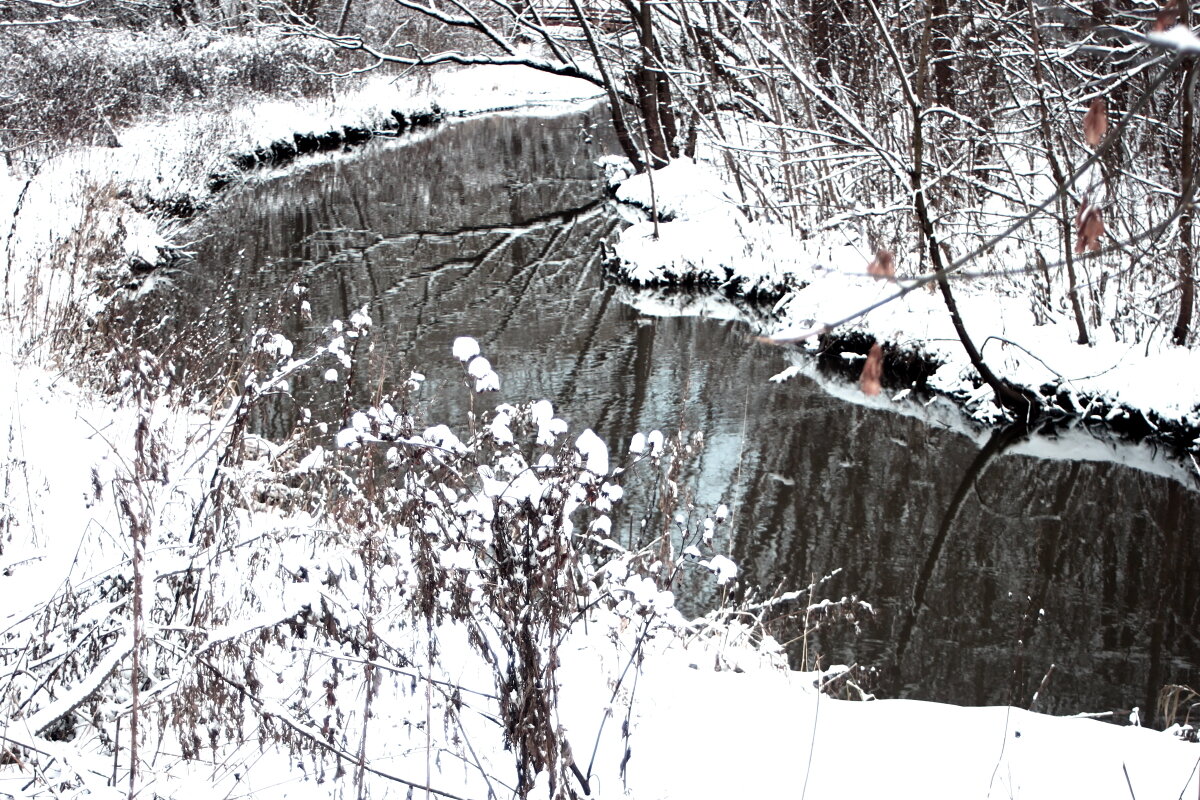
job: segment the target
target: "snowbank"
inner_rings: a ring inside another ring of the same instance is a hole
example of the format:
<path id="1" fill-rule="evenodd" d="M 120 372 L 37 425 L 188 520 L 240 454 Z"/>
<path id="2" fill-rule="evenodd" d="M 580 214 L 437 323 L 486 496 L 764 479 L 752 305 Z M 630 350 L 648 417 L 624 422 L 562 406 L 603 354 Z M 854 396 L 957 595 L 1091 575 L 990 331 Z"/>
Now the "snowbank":
<path id="1" fill-rule="evenodd" d="M 29 176 L 0 173 L 0 230 L 6 231 L 0 262 L 5 274 L 7 307 L 14 313 L 26 344 L 62 325 L 64 316 L 76 319 L 94 312 L 103 295 L 130 281 L 130 272 L 167 262 L 178 243 L 171 216 L 187 216 L 210 201 L 212 187 L 240 179 L 232 155 L 269 151 L 274 143 L 292 143 L 295 137 L 353 130 L 370 132 L 395 123 L 397 113 L 412 119 L 447 114 L 459 116 L 506 109 L 552 113 L 570 104 L 595 99 L 600 91 L 584 81 L 544 73 L 522 66 L 481 66 L 399 78 L 374 73 L 348 84 L 334 97 L 246 100 L 229 108 L 188 112 L 139 122 L 116 131 L 118 147 L 78 147 L 53 157 Z M 339 158 L 341 140 L 333 151 L 306 158 Z"/>
<path id="2" fill-rule="evenodd" d="M 942 797 L 1169 797 L 1197 792 L 1197 748 L 1169 735 L 1007 709 L 966 709 L 916 702 L 844 702 L 819 694 L 813 684 L 838 675 L 787 672 L 775 645 L 734 624 L 681 621 L 671 599 L 605 536 L 604 510 L 619 499 L 617 457 L 590 431 L 571 436 L 546 403 L 496 409 L 479 430 L 407 432 L 394 408 L 361 412 L 339 440 L 345 450 L 391 443 L 385 461 L 411 459 L 407 474 L 435 482 L 399 499 L 442 516 L 378 518 L 347 472 L 320 470 L 334 456 L 297 440 L 276 444 L 235 433 L 242 400 L 209 410 L 179 408 L 154 392 L 156 368 L 148 353 L 130 366 L 122 401 L 99 399 L 59 375 L 48 343 L 31 361 L 29 344 L 50 331 L 54 308 L 89 301 L 90 259 L 150 259 L 166 238 L 109 186 L 148 192 L 196 192 L 224 154 L 296 132 L 364 122 L 419 91 L 380 83 L 322 110 L 312 104 L 271 104 L 138 126 L 121 133 L 124 148 L 83 150 L 58 158 L 31 181 L 0 182 L 0 198 L 12 231 L 6 252 L 10 310 L 19 290 L 40 301 L 44 316 L 22 314 L 0 354 L 0 411 L 6 420 L 4 520 L 0 533 L 0 625 L 4 670 L 0 703 L 0 796 L 123 796 L 129 780 L 133 614 L 129 584 L 134 524 L 142 526 L 146 599 L 142 696 L 141 794 L 184 798 L 222 796 L 324 797 L 420 795 L 427 785 L 459 797 L 511 796 L 516 766 L 499 724 L 505 696 L 491 674 L 504 663 L 478 657 L 462 624 L 414 625 L 405 611 L 420 600 L 442 610 L 470 602 L 482 620 L 495 612 L 482 599 L 493 515 L 516 513 L 547 498 L 553 476 L 523 464 L 512 438 L 523 422 L 545 456 L 537 469 L 563 469 L 560 502 L 598 514 L 589 528 L 544 524 L 538 535 L 593 538 L 617 555 L 593 570 L 609 599 L 584 580 L 578 590 L 589 602 L 559 647 L 557 723 L 594 797 L 671 798 L 901 796 Z M 862 299 L 880 294 L 878 284 L 811 266 L 831 261 L 836 250 L 789 243 L 729 213 L 718 187 L 682 165 L 677 190 L 662 176 L 658 203 L 690 227 L 680 239 L 718 282 L 739 277 L 762 289 L 792 280 L 817 288 L 808 307 L 800 289 L 779 310 L 790 325 L 844 297 L 846 285 Z M 442 75 L 437 102 L 450 110 L 590 96 L 587 90 L 503 69 Z M 265 331 L 262 350 L 278 360 L 276 377 L 244 386 L 278 388 L 292 369 L 342 366 L 336 347 L 305 356 Z M 670 254 L 634 226 L 621 246 L 652 279 Z M 936 333 L 936 305 L 914 295 L 887 324 L 907 332 L 926 313 L 925 336 Z M 461 590 L 414 599 L 410 593 L 430 568 L 461 577 Z M 438 468 L 482 442 L 501 450 L 487 471 Z M 465 340 L 455 349 L 484 389 L 499 378 Z M 336 336 L 368 335 L 369 320 L 353 321 Z M 362 629 L 375 649 L 347 643 L 345 631 Z M 655 458 L 663 449 L 661 433 L 638 440 Z M 327 504 L 315 516 L 297 507 L 305 496 Z M 81 231 L 94 248 L 62 250 Z M 457 519 L 464 526 L 459 540 L 439 539 Z M 193 594 L 209 600 L 174 616 Z M 716 554 L 710 562 L 724 576 L 733 568 Z M 549 794 L 544 772 L 531 796 Z M 550 550 L 537 552 L 535 565 L 550 565 Z"/>
<path id="3" fill-rule="evenodd" d="M 1016 797 L 1055 800 L 1066 797 L 1127 798 L 1190 796 L 1197 789 L 1197 747 L 1145 729 L 1107 725 L 1084 719 L 1056 718 L 1011 708 L 965 708 L 941 704 L 894 700 L 859 702 L 829 699 L 813 691 L 814 674 L 716 672 L 701 666 L 689 669 L 683 660 L 664 658 L 665 664 L 651 662 L 641 679 L 626 783 L 637 798 L 773 798 L 914 797 L 951 800 Z"/>
<path id="4" fill-rule="evenodd" d="M 904 293 L 910 282 L 891 283 L 870 278 L 866 270 L 872 256 L 865 242 L 851 240 L 838 229 L 815 232 L 803 240 L 782 226 L 749 221 L 735 207 L 732 194 L 705 165 L 680 159 L 652 176 L 638 175 L 623 182 L 617 189 L 618 199 L 645 209 L 656 206 L 661 218 L 656 239 L 653 222 L 639 221 L 624 232 L 615 250 L 622 276 L 637 285 L 698 284 L 740 295 L 763 295 L 775 301 L 773 321 L 758 326 L 763 335 L 784 341 L 841 321 L 877 304 L 877 308 L 840 326 L 835 334 L 862 333 L 901 351 L 915 352 L 940 367 L 929 382 L 930 388 L 960 400 L 974 417 L 989 421 L 1003 417 L 966 356 L 935 285 Z M 1200 351 L 1174 346 L 1162 336 L 1149 342 L 1119 342 L 1107 328 L 1095 326 L 1091 346 L 1075 344 L 1077 333 L 1072 321 L 1062 314 L 1036 320 L 1029 295 L 994 281 L 955 281 L 955 295 L 965 325 L 991 368 L 1007 381 L 1058 400 L 1059 407 L 1086 415 L 1098 408 L 1109 421 L 1133 414 L 1142 414 L 1150 425 L 1174 425 L 1197 434 L 1200 430 Z M 816 336 L 804 346 L 816 349 Z"/>
<path id="5" fill-rule="evenodd" d="M 450 115 L 468 115 L 491 111 L 540 107 L 553 110 L 568 104 L 597 98 L 602 92 L 588 82 L 544 73 L 522 66 L 481 66 L 399 78 L 374 73 L 347 85 L 344 90 L 329 98 L 260 99 L 217 110 L 195 111 L 140 122 L 117 131 L 120 147 L 80 147 L 57 157 L 42 168 L 33 183 L 62 200 L 74 192 L 63 184 L 63 173 L 86 174 L 95 182 L 111 181 L 135 196 L 169 197 L 181 193 L 201 198 L 208 193 L 205 184 L 210 175 L 227 169 L 231 154 L 254 151 L 281 140 L 291 141 L 294 134 L 319 134 L 348 127 L 374 129 L 392 117 L 393 110 L 412 115 L 438 108 Z M 24 184 L 6 173 L 0 180 L 0 207 L 8 219 Z"/>
<path id="6" fill-rule="evenodd" d="M 426 662 L 423 625 L 411 626 L 382 600 L 399 601 L 414 579 L 408 533 L 335 532 L 324 522 L 259 501 L 232 507 L 228 544 L 215 549 L 185 541 L 211 479 L 227 413 L 210 420 L 159 404 L 139 410 L 96 401 L 61 381 L 26 371 L 0 391 L 0 410 L 11 425 L 6 464 L 19 465 L 6 497 L 7 540 L 0 566 L 0 630 L 34 653 L 10 685 L 33 699 L 48 667 L 71 658 L 73 641 L 103 640 L 109 647 L 94 671 L 33 715 L 4 711 L 3 744 L 38 766 L 34 775 L 15 764 L 0 767 L 0 794 L 16 797 L 115 795 L 129 774 L 127 745 L 113 758 L 109 736 L 121 740 L 131 701 L 121 689 L 132 643 L 118 577 L 127 573 L 130 551 L 119 487 L 132 478 L 137 430 L 147 419 L 169 481 L 148 488 L 152 522 L 144 570 L 158 605 L 149 627 L 152 640 L 187 642 L 187 627 L 159 622 L 170 605 L 169 577 L 193 568 L 232 614 L 223 625 L 195 630 L 194 656 L 177 664 L 162 653 L 146 693 L 150 737 L 145 745 L 142 790 L 163 796 L 197 798 L 230 793 L 295 798 L 340 797 L 355 780 L 372 796 L 406 796 L 410 783 L 463 798 L 513 794 L 512 759 L 496 726 L 495 686 L 459 624 L 447 622 L 436 629 L 438 661 Z M 558 724 L 593 798 L 863 797 L 1108 799 L 1195 796 L 1200 747 L 1161 732 L 1006 708 L 967 708 L 913 701 L 835 700 L 816 689 L 854 680 L 852 668 L 797 673 L 784 668 L 778 646 L 737 624 L 679 620 L 668 594 L 631 575 L 623 579 L 629 597 L 611 611 L 599 606 L 573 623 L 557 654 Z M 183 759 L 173 722 L 158 728 L 171 694 L 206 667 L 221 667 L 250 695 L 244 720 L 219 721 L 203 705 L 195 711 L 200 758 Z M 586 431 L 576 439 L 579 479 L 585 483 L 614 475 L 606 445 Z M 232 467 L 252 495 L 257 480 L 278 482 L 287 462 L 282 450 L 264 444 L 263 456 Z M 376 618 L 377 656 L 323 640 L 322 629 L 352 629 Z M 71 599 L 84 604 L 99 588 L 119 601 L 83 606 L 73 619 L 55 621 L 48 639 L 38 643 L 36 621 Z M 541 482 L 491 482 L 497 510 L 508 498 L 537 502 Z M 515 425 L 527 413 L 534 432 L 554 417 L 544 400 L 524 409 L 498 408 L 495 416 Z M 68 742 L 36 728 L 77 703 L 83 711 Z M 380 419 L 365 419 L 345 441 L 350 449 L 381 434 Z M 390 559 L 371 568 L 361 541 L 388 548 Z M 308 736 L 329 741 L 325 756 L 295 744 Z M 543 773 L 530 796 L 549 797 Z M 455 349 L 477 361 L 476 350 L 461 343 Z M 257 712 L 274 724 L 253 722 Z"/>

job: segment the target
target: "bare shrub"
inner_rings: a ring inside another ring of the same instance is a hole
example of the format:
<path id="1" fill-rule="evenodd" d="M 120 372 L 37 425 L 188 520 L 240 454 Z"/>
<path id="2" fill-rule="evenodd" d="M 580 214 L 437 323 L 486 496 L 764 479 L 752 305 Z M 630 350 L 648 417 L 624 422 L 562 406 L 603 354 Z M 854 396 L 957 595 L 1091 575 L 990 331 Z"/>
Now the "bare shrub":
<path id="1" fill-rule="evenodd" d="M 11 153 L 23 150 L 27 159 L 63 144 L 117 144 L 114 127 L 141 115 L 176 110 L 186 103 L 227 102 L 231 97 L 251 93 L 278 95 L 313 96 L 331 92 L 330 79 L 320 74 L 334 67 L 336 58 L 328 48 L 274 35 L 221 35 L 199 28 L 148 33 L 124 29 L 16 28 L 0 37 L 0 58 L 9 66 L 0 76 L 0 148 Z"/>
<path id="2" fill-rule="evenodd" d="M 369 351 L 370 320 L 361 312 L 331 327 L 324 344 L 301 356 L 278 334 L 258 329 L 226 397 L 205 422 L 192 413 L 183 439 L 173 433 L 169 368 L 145 351 L 130 354 L 123 393 L 133 413 L 112 436 L 117 476 L 96 482 L 96 502 L 113 506 L 121 532 L 87 544 L 90 574 L 47 600 L 34 603 L 0 636 L 0 669 L 15 677 L 0 687 L 0 724 L 33 734 L 14 742 L 14 751 L 64 788 L 83 785 L 72 765 L 54 764 L 37 748 L 42 739 L 99 741 L 110 778 L 138 790 L 138 775 L 198 758 L 239 770 L 268 751 L 286 755 L 318 781 L 346 776 L 364 797 L 368 781 L 381 780 L 443 795 L 432 767 L 446 757 L 466 765 L 476 780 L 523 797 L 546 789 L 552 798 L 590 794 L 595 746 L 611 717 L 627 714 L 620 735 L 629 748 L 628 710 L 645 643 L 686 629 L 673 603 L 672 580 L 690 559 L 655 537 L 635 552 L 612 540 L 610 518 L 625 476 L 645 463 L 653 474 L 671 474 L 662 435 L 645 436 L 627 459 L 616 459 L 590 430 L 574 437 L 545 401 L 469 414 L 459 433 L 444 425 L 425 427 L 411 410 L 410 393 L 422 380 L 413 374 L 367 408 L 351 409 L 340 433 L 310 425 L 275 443 L 252 434 L 254 408 L 287 389 L 296 372 L 336 365 L 347 375 Z M 561 657 L 585 641 L 611 642 L 615 680 L 602 688 L 614 708 L 591 730 L 563 730 L 558 711 Z M 469 391 L 484 391 L 498 379 L 477 355 L 462 370 Z M 714 618 L 696 630 L 696 639 L 716 645 L 731 638 Z M 371 750 L 376 728 L 386 728 L 387 753 Z M 696 526 L 702 539 L 712 523 Z M 493 760 L 508 749 L 508 764 Z"/>

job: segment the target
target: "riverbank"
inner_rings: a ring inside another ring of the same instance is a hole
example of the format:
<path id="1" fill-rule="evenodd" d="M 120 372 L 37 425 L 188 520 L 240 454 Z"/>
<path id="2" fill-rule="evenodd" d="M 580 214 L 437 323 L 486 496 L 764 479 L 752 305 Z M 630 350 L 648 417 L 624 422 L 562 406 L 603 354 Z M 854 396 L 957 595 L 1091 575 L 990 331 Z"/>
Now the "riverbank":
<path id="1" fill-rule="evenodd" d="M 118 291 L 134 291 L 163 277 L 155 268 L 170 265 L 178 249 L 188 249 L 180 237 L 181 222 L 216 201 L 217 193 L 242 180 L 263 179 L 306 159 L 339 157 L 343 150 L 378 135 L 414 135 L 440 120 L 499 110 L 572 103 L 596 97 L 595 87 L 520 67 L 478 67 L 405 78 L 374 74 L 352 81 L 338 95 L 287 99 L 252 98 L 223 109 L 191 109 L 175 115 L 143 119 L 114 132 L 114 146 L 79 146 L 51 157 L 27 173 L 0 175 L 0 219 L 6 232 L 3 256 L 11 320 L 21 332 L 11 346 L 28 358 L 62 357 L 62 339 L 81 340 L 80 329 Z"/>
<path id="2" fill-rule="evenodd" d="M 751 323 L 759 335 L 781 343 L 781 379 L 787 378 L 788 349 L 836 361 L 865 357 L 872 343 L 879 342 L 884 350 L 884 396 L 902 399 L 915 390 L 950 398 L 975 420 L 992 425 L 1010 419 L 976 372 L 959 341 L 941 297 L 927 287 L 912 292 L 904 264 L 898 264 L 898 282 L 879 281 L 867 273 L 873 257 L 867 244 L 837 227 L 801 238 L 783 226 L 750 221 L 736 209 L 735 193 L 702 164 L 681 160 L 654 174 L 653 195 L 648 176 L 631 177 L 617 188 L 617 199 L 641 209 L 657 208 L 661 222 L 639 221 L 624 232 L 615 252 L 615 274 L 632 285 L 693 287 L 744 298 L 770 309 L 766 319 Z M 1039 397 L 1043 421 L 1102 427 L 1136 440 L 1149 439 L 1194 452 L 1200 451 L 1200 351 L 1172 345 L 1164 334 L 1147 342 L 1117 340 L 1110 329 L 1096 328 L 1092 345 L 1075 344 L 1075 327 L 1064 311 L 1036 310 L 1033 298 L 1017 286 L 992 279 L 955 281 L 956 300 L 970 335 L 998 377 Z M 823 327 L 878 305 L 875 309 L 826 331 Z M 811 334 L 794 345 L 788 340 Z"/>
<path id="3" fill-rule="evenodd" d="M 847 702 L 820 693 L 820 686 L 853 695 L 853 671 L 788 672 L 773 640 L 723 618 L 682 621 L 658 580 L 689 555 L 664 551 L 628 553 L 607 539 L 607 510 L 620 499 L 620 472 L 664 445 L 651 431 L 628 453 L 617 453 L 538 403 L 486 411 L 486 394 L 477 396 L 480 417 L 423 431 L 396 397 L 355 413 L 334 454 L 301 435 L 271 443 L 247 433 L 243 424 L 257 397 L 284 390 L 296 370 L 348 370 L 360 343 L 370 344 L 371 320 L 360 312 L 332 327 L 325 345 L 298 353 L 281 333 L 263 330 L 256 347 L 262 363 L 241 365 L 227 397 L 182 405 L 170 396 L 154 353 L 136 353 L 115 397 L 99 397 L 62 374 L 71 343 L 60 337 L 102 298 L 90 293 L 92 267 L 147 262 L 177 242 L 125 197 L 166 191 L 204 198 L 212 165 L 196 142 L 212 141 L 217 154 L 256 152 L 297 133 L 342 130 L 422 108 L 364 98 L 358 110 L 298 124 L 287 110 L 247 112 L 247 121 L 178 142 L 154 128 L 125 130 L 122 149 L 64 157 L 9 195 L 19 223 L 9 238 L 10 297 L 32 297 L 37 314 L 13 302 L 0 405 L 9 426 L 0 602 L 7 686 L 0 698 L 0 795 L 71 797 L 126 794 L 132 762 L 140 764 L 139 793 L 178 797 L 225 795 L 311 797 L 437 792 L 446 797 L 512 796 L 519 772 L 505 722 L 553 689 L 560 693 L 539 751 L 531 796 L 548 798 L 563 752 L 579 772 L 558 785 L 596 797 L 835 796 L 887 792 L 936 797 L 1172 796 L 1197 791 L 1195 748 L 1168 734 L 1001 708 L 977 709 L 901 701 Z M 562 604 L 533 649 L 517 651 L 506 625 L 528 621 L 547 596 Z M 529 572 L 513 574 L 490 548 L 496 535 L 526 525 Z M 465 73 L 458 108 L 494 104 L 501 81 Z M 504 380 L 474 354 L 481 343 L 461 341 L 453 348 L 470 378 Z M 373 457 L 396 468 L 396 486 L 353 479 Z M 516 676 L 506 668 L 546 654 L 553 674 Z M 532 82 L 506 79 L 504 96 L 516 102 Z M 714 581 L 728 579 L 732 565 L 706 556 Z M 132 719 L 142 720 L 140 745 L 128 747 Z M 456 110 L 449 90 L 435 98 L 441 109 Z M 109 189 L 77 197 L 72 187 Z"/>

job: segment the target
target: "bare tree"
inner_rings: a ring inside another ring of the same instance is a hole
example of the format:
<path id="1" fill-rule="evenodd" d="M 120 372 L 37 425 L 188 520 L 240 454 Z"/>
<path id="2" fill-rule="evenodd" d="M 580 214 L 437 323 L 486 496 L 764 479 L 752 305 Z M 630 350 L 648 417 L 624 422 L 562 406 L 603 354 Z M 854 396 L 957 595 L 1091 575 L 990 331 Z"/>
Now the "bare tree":
<path id="1" fill-rule="evenodd" d="M 817 4 L 769 0 L 749 6 L 730 0 L 615 0 L 602 16 L 578 0 L 511 3 L 505 0 L 392 0 L 398 7 L 470 36 L 466 46 L 434 51 L 411 47 L 387 48 L 309 24 L 293 28 L 383 64 L 518 64 L 587 80 L 605 89 L 621 146 L 639 171 L 696 152 L 698 141 L 716 156 L 740 191 L 745 213 L 786 221 L 798 237 L 837 226 L 853 238 L 895 251 L 900 264 L 917 265 L 923 283 L 936 283 L 971 361 L 1005 406 L 1025 414 L 1031 401 L 989 370 L 958 316 L 949 280 L 967 276 L 991 282 L 998 291 L 1025 291 L 1032 277 L 1039 319 L 1063 314 L 1073 321 L 1075 340 L 1086 345 L 1103 326 L 1120 341 L 1141 342 L 1156 336 L 1187 342 L 1194 299 L 1190 199 L 1194 190 L 1194 68 L 1160 41 L 1146 42 L 1147 18 L 1097 5 L 1090 12 L 1040 10 L 1028 0 L 982 0 L 962 15 L 950 0 L 915 6 L 825 0 Z M 1110 106 L 1121 121 L 1103 141 L 1080 135 L 1085 110 Z M 1180 92 L 1164 92 L 1164 81 L 1176 73 Z"/>

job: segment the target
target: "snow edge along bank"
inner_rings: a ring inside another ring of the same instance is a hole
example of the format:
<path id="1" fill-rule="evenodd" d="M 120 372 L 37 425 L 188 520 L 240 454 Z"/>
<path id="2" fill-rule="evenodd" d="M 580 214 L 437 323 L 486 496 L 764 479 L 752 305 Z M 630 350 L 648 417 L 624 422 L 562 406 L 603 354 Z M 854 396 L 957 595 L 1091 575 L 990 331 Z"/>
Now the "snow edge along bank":
<path id="1" fill-rule="evenodd" d="M 991 426 L 1013 421 L 995 402 L 960 345 L 942 300 L 929 292 L 911 290 L 887 303 L 912 283 L 879 281 L 867 275 L 867 246 L 833 230 L 801 240 L 783 226 L 749 220 L 738 211 L 734 194 L 709 167 L 683 158 L 650 175 L 631 176 L 610 165 L 615 195 L 632 225 L 624 231 L 609 260 L 610 273 L 631 287 L 715 293 L 755 308 L 755 313 L 738 315 L 763 337 L 782 341 L 815 330 L 816 334 L 785 349 L 815 358 L 852 378 L 846 359 L 866 355 L 873 342 L 884 346 L 885 393 L 916 391 L 949 399 L 974 421 Z M 1200 448 L 1200 352 L 1170 345 L 1147 348 L 1098 336 L 1093 346 L 1077 345 L 1065 320 L 1034 325 L 1027 298 L 959 282 L 956 293 L 963 318 L 990 366 L 1003 380 L 1034 395 L 1042 405 L 1035 427 L 1077 424 L 1135 441 L 1147 440 L 1194 453 Z M 839 319 L 882 302 L 875 310 L 838 328 L 822 330 L 826 321 Z M 653 207 L 658 215 L 657 223 L 649 219 Z"/>

